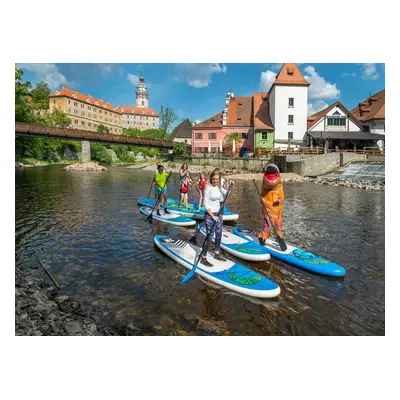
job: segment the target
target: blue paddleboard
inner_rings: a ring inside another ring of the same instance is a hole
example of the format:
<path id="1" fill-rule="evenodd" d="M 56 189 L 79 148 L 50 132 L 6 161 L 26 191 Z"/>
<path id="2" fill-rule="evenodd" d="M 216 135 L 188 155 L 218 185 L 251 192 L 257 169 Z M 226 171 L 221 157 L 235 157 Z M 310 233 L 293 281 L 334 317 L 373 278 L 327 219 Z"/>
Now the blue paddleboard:
<path id="1" fill-rule="evenodd" d="M 203 205 L 200 209 L 195 208 L 193 204 L 188 203 L 188 207 L 179 207 L 179 201 L 168 198 L 168 211 L 185 216 L 185 217 L 202 220 L 204 219 L 205 209 Z M 228 221 L 237 220 L 239 217 L 239 215 L 230 211 L 224 206 L 224 211 L 223 220 Z M 154 207 L 155 202 L 155 198 L 138 198 L 138 204 L 150 207 Z"/>
<path id="2" fill-rule="evenodd" d="M 277 242 L 269 238 L 266 242 L 265 248 L 271 255 L 271 256 L 284 262 L 314 273 L 336 277 L 340 277 L 345 275 L 346 271 L 343 267 L 314 254 L 300 249 L 287 243 L 287 250 L 283 251 L 280 248 Z M 245 228 L 234 227 L 232 231 L 234 234 L 240 237 L 250 239 L 257 243 L 259 243 L 257 235 L 259 233 Z"/>
<path id="3" fill-rule="evenodd" d="M 236 292 L 241 293 L 248 296 L 260 298 L 271 298 L 280 295 L 280 287 L 274 282 L 244 266 L 228 260 L 222 261 L 215 259 L 212 253 L 207 253 L 207 259 L 213 266 L 207 267 L 199 263 L 195 271 L 196 274 L 212 282 Z M 183 240 L 176 239 L 163 235 L 155 235 L 154 240 L 157 247 L 168 256 L 189 270 L 193 268 L 197 258 L 203 249 Z"/>

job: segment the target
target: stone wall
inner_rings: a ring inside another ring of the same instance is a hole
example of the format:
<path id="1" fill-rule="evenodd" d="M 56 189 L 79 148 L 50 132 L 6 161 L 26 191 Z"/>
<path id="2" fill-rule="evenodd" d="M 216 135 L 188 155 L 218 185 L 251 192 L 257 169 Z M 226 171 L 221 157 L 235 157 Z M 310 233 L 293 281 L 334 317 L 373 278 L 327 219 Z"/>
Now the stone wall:
<path id="1" fill-rule="evenodd" d="M 290 172 L 298 174 L 302 176 L 315 176 L 328 173 L 352 161 L 366 161 L 366 157 L 364 154 L 350 153 L 330 153 L 326 154 L 316 155 L 307 158 L 290 161 L 286 159 L 284 172 Z"/>

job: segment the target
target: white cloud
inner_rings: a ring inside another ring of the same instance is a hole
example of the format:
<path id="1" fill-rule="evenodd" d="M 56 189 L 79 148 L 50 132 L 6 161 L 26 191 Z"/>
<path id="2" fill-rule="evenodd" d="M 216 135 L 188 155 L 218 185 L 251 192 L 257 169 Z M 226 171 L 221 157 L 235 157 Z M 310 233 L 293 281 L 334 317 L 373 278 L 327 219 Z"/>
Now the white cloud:
<path id="1" fill-rule="evenodd" d="M 361 78 L 365 80 L 376 80 L 379 76 L 379 75 L 376 70 L 376 64 L 374 63 L 364 63 L 366 64 L 362 64 L 361 70 L 362 68 L 362 73 Z"/>
<path id="2" fill-rule="evenodd" d="M 316 100 L 316 101 L 308 103 L 307 106 L 307 116 L 312 115 L 318 112 L 327 107 L 328 107 L 328 104 L 322 100 Z"/>
<path id="3" fill-rule="evenodd" d="M 308 95 L 309 99 L 334 99 L 338 98 L 340 94 L 340 90 L 338 90 L 335 83 L 326 82 L 324 78 L 318 75 L 313 66 L 308 66 L 303 69 L 309 75 L 304 77 L 310 84 L 308 91 Z"/>
<path id="4" fill-rule="evenodd" d="M 133 84 L 131 85 L 137 86 L 137 85 L 139 81 L 139 77 L 137 75 L 133 74 L 130 74 L 130 72 L 127 76 L 128 80 Z"/>
<path id="5" fill-rule="evenodd" d="M 43 81 L 48 84 L 49 88 L 52 90 L 59 88 L 63 84 L 67 82 L 67 81 L 64 75 L 58 71 L 56 64 L 44 63 L 25 63 L 21 64 L 20 63 L 20 67 L 29 71 L 35 74 L 36 81 Z"/>
<path id="6" fill-rule="evenodd" d="M 226 73 L 227 69 L 226 65 L 216 63 L 218 64 L 205 63 L 199 64 L 193 63 L 195 64 L 184 64 L 179 67 L 180 69 L 179 77 L 176 76 L 177 80 L 184 79 L 188 85 L 197 88 L 208 87 L 211 82 L 211 78 L 213 73 Z"/>
<path id="7" fill-rule="evenodd" d="M 356 75 L 356 73 L 355 72 L 347 73 L 349 72 L 345 72 L 343 73 L 342 73 L 341 77 L 355 77 Z"/>
<path id="8" fill-rule="evenodd" d="M 260 84 L 260 89 L 262 92 L 266 92 L 269 91 L 270 88 L 275 80 L 275 79 L 277 75 L 275 72 L 268 70 L 266 71 L 261 73 Z"/>

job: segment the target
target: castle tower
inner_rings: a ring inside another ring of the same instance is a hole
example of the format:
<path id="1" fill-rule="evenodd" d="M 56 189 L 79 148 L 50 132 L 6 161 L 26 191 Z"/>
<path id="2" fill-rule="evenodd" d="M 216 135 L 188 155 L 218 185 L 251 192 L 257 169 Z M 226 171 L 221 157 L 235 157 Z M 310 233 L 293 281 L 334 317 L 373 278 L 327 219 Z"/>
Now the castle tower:
<path id="1" fill-rule="evenodd" d="M 141 74 L 137 88 L 136 97 L 136 107 L 143 108 L 149 108 L 148 95 L 146 84 L 142 75 L 143 74 Z"/>

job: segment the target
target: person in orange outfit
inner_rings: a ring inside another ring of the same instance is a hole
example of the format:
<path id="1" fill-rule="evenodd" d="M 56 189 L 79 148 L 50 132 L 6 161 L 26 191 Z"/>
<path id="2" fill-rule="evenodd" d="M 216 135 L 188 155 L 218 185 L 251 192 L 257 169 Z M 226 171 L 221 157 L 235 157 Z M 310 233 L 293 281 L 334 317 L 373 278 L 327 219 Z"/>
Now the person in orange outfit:
<path id="1" fill-rule="evenodd" d="M 272 226 L 271 221 L 274 227 L 276 235 L 276 239 L 282 251 L 287 249 L 285 242 L 283 239 L 282 226 L 282 212 L 284 200 L 284 192 L 281 180 L 280 172 L 278 167 L 275 163 L 270 163 L 264 167 L 263 173 L 264 172 L 261 190 L 261 196 L 265 207 L 262 208 L 262 217 L 263 219 L 261 231 L 258 237 L 261 245 L 265 245 L 266 241 L 269 237 Z"/>

